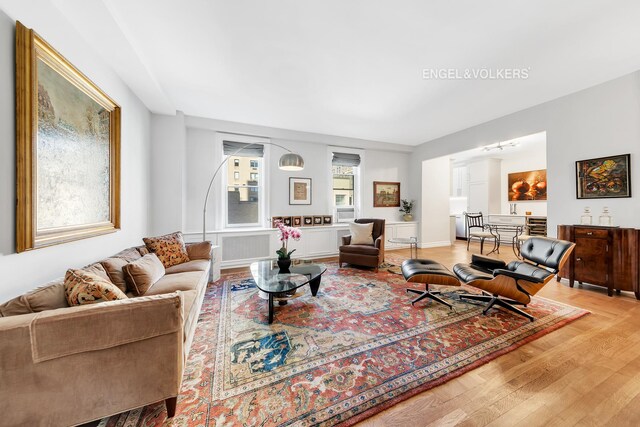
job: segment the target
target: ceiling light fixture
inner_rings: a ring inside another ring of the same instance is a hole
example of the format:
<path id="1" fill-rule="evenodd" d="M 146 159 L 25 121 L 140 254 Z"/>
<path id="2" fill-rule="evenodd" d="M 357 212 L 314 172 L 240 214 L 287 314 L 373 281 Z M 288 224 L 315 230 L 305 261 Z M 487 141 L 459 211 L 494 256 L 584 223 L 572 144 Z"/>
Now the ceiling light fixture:
<path id="1" fill-rule="evenodd" d="M 495 150 L 501 151 L 505 148 L 508 148 L 517 146 L 518 144 L 517 142 L 513 142 L 505 143 L 499 142 L 497 143 L 492 144 L 482 147 L 483 152 L 484 151 L 488 151 Z"/>

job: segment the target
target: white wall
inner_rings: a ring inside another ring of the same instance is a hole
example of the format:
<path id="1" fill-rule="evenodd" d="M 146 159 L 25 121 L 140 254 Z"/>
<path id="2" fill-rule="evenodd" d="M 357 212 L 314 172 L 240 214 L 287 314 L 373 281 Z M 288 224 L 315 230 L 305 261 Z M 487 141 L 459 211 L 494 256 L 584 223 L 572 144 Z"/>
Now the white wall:
<path id="1" fill-rule="evenodd" d="M 62 276 L 69 267 L 79 267 L 110 255 L 126 247 L 139 244 L 148 231 L 150 119 L 149 112 L 115 74 L 73 30 L 71 26 L 50 2 L 39 1 L 36 6 L 31 2 L 14 2 L 9 10 L 0 11 L 0 50 L 2 57 L 0 64 L 0 127 L 0 241 L 0 274 L 2 281 L 0 288 L 0 302 L 4 301 L 40 285 L 44 282 Z M 14 27 L 16 18 L 37 32 L 72 63 L 90 78 L 122 107 L 121 192 L 121 230 L 115 233 L 19 254 L 15 254 L 15 165 L 14 60 Z"/>
<path id="2" fill-rule="evenodd" d="M 449 205 L 450 191 L 450 160 L 448 156 L 422 161 L 422 188 L 420 224 L 421 232 L 420 247 L 425 248 L 441 246 L 446 246 L 451 244 L 450 232 L 450 209 Z"/>
<path id="3" fill-rule="evenodd" d="M 500 188 L 501 214 L 509 214 L 510 203 L 516 203 L 517 215 L 524 215 L 526 211 L 530 211 L 535 216 L 547 216 L 547 201 L 521 201 L 513 202 L 508 199 L 508 174 L 516 172 L 523 172 L 533 170 L 546 169 L 546 144 L 540 143 L 530 149 L 513 156 L 503 156 L 501 164 L 501 173 L 500 177 L 501 183 Z"/>
<path id="4" fill-rule="evenodd" d="M 188 233 L 202 233 L 202 210 L 206 188 L 215 168 L 221 160 L 221 147 L 216 146 L 216 132 L 224 132 L 267 137 L 272 141 L 302 155 L 305 160 L 305 170 L 298 172 L 284 172 L 277 167 L 277 159 L 284 153 L 281 148 L 270 146 L 269 177 L 269 211 L 266 216 L 295 216 L 332 214 L 330 195 L 329 145 L 349 146 L 359 148 L 369 145 L 380 148 L 364 150 L 363 201 L 362 217 L 373 217 L 396 221 L 402 219 L 398 208 L 373 208 L 373 181 L 397 181 L 401 183 L 401 198 L 417 199 L 412 192 L 412 185 L 409 174 L 409 152 L 388 151 L 393 145 L 344 138 L 221 121 L 185 116 L 184 121 L 186 132 L 184 158 L 180 166 L 180 149 L 175 149 L 177 121 L 169 116 L 153 116 L 152 122 L 154 139 L 153 178 L 154 186 L 152 200 L 161 200 L 160 205 L 152 210 L 154 229 L 162 232 L 175 230 L 180 214 L 182 218 L 180 229 Z M 289 205 L 289 177 L 312 178 L 312 205 Z M 222 226 L 220 206 L 222 198 L 219 182 L 215 182 L 209 201 L 207 212 L 207 230 L 215 230 Z M 155 195 L 156 179 L 174 183 L 182 180 L 181 188 Z M 176 206 L 181 206 L 183 210 L 176 210 Z M 399 145 L 399 149 L 408 149 Z"/>
<path id="5" fill-rule="evenodd" d="M 620 154 L 631 153 L 631 166 L 636 165 L 640 154 L 640 72 L 635 72 L 609 82 L 497 119 L 429 142 L 418 146 L 411 157 L 411 175 L 420 174 L 422 170 L 422 161 L 501 141 L 545 131 L 547 138 L 547 176 L 549 184 L 548 204 L 549 235 L 555 236 L 558 224 L 572 224 L 578 222 L 584 206 L 591 206 L 595 215 L 599 215 L 603 206 L 610 206 L 615 224 L 628 227 L 640 227 L 640 206 L 638 192 L 631 198 L 617 199 L 577 200 L 575 186 L 575 160 Z M 640 189 L 640 174 L 635 167 L 631 172 L 632 178 L 632 188 Z M 423 190 L 418 187 L 417 195 Z"/>

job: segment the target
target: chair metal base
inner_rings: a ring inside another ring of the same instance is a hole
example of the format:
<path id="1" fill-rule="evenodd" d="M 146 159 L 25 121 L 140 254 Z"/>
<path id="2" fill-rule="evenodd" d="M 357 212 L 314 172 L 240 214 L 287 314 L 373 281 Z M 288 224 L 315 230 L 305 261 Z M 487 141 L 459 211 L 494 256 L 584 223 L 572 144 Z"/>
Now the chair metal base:
<path id="1" fill-rule="evenodd" d="M 472 300 L 482 301 L 489 302 L 488 306 L 482 311 L 485 316 L 489 310 L 496 304 L 515 313 L 527 318 L 532 322 L 536 319 L 533 316 L 518 308 L 514 305 L 522 305 L 526 308 L 526 305 L 520 302 L 512 300 L 501 298 L 496 295 L 489 295 L 485 294 L 481 295 L 471 294 L 459 294 L 460 299 L 466 298 Z"/>
<path id="2" fill-rule="evenodd" d="M 429 290 L 428 283 L 425 291 L 422 291 L 410 288 L 407 288 L 405 291 L 421 295 L 412 301 L 412 305 L 426 298 L 429 298 L 439 303 L 447 306 L 451 309 L 453 309 L 453 305 L 449 303 L 437 296 L 442 293 L 438 291 L 433 292 Z"/>

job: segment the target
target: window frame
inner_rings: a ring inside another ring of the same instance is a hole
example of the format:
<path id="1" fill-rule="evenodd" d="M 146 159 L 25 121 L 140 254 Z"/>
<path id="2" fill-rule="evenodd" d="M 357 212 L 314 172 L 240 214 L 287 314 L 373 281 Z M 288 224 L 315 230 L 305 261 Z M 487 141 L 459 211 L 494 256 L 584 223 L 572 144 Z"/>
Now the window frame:
<path id="1" fill-rule="evenodd" d="M 354 168 L 354 203 L 353 205 L 355 218 L 358 218 L 362 216 L 363 210 L 363 199 L 364 193 L 363 184 L 366 167 L 366 161 L 365 150 L 361 149 L 350 148 L 334 146 L 327 146 L 327 169 L 329 184 L 329 188 L 327 200 L 328 204 L 331 208 L 336 218 L 337 208 L 339 207 L 335 205 L 333 190 L 333 165 L 332 161 L 333 157 L 333 153 L 347 153 L 358 154 L 360 157 L 360 165 Z M 352 206 L 340 206 L 340 208 L 348 207 Z"/>

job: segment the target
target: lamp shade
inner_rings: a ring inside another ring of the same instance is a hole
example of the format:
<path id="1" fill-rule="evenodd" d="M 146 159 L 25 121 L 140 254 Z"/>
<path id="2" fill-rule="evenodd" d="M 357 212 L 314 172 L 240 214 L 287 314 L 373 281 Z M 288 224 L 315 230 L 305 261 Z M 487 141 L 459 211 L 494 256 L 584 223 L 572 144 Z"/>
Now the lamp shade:
<path id="1" fill-rule="evenodd" d="M 293 153 L 286 153 L 280 157 L 279 164 L 279 169 L 287 171 L 298 171 L 304 169 L 304 160 L 299 154 Z"/>

